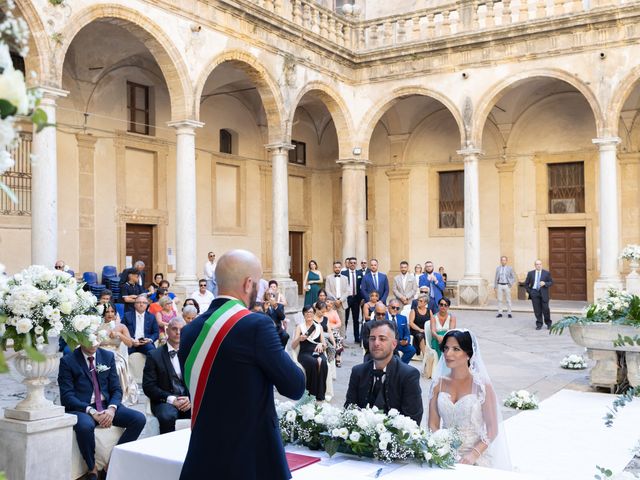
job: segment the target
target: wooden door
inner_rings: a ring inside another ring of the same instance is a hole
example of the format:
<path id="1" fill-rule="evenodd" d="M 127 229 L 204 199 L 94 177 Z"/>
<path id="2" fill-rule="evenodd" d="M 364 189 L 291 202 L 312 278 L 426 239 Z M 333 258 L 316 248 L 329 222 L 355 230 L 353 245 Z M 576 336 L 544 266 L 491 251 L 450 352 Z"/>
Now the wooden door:
<path id="1" fill-rule="evenodd" d="M 126 255 L 132 257 L 132 264 L 139 260 L 145 262 L 145 289 L 153 280 L 153 233 L 154 225 L 126 224 Z"/>
<path id="2" fill-rule="evenodd" d="M 549 269 L 554 282 L 550 290 L 551 299 L 566 300 L 587 301 L 587 293 L 586 250 L 586 236 L 584 227 L 574 227 L 566 228 L 549 228 Z"/>
<path id="3" fill-rule="evenodd" d="M 298 288 L 298 294 L 302 294 L 302 288 L 304 268 L 303 251 L 303 232 L 289 232 L 289 244 L 290 266 L 290 277 L 297 282 Z"/>

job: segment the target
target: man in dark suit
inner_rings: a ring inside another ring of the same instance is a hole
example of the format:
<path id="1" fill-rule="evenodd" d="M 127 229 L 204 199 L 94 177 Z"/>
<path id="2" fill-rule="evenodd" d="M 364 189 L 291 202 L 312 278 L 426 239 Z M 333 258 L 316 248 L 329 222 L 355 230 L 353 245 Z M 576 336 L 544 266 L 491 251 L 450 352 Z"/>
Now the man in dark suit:
<path id="1" fill-rule="evenodd" d="M 365 259 L 363 259 L 360 263 L 361 268 L 358 270 L 362 275 L 363 277 L 367 273 L 369 272 L 369 268 L 367 266 L 367 260 Z M 357 263 L 357 258 L 356 261 Z"/>
<path id="2" fill-rule="evenodd" d="M 400 301 L 397 299 L 393 299 L 389 301 L 388 308 L 388 314 L 387 318 L 393 323 L 396 329 L 396 337 L 397 345 L 395 353 L 402 352 L 401 361 L 406 364 L 409 364 L 411 358 L 415 355 L 416 351 L 413 345 L 411 344 L 410 331 L 407 318 L 399 313 L 400 311 Z"/>
<path id="3" fill-rule="evenodd" d="M 345 334 L 350 314 L 353 320 L 353 327 L 354 341 L 356 344 L 360 343 L 360 315 L 362 298 L 360 295 L 360 290 L 363 274 L 358 270 L 356 270 L 357 260 L 355 257 L 348 258 L 347 269 L 341 273 L 348 278 L 348 284 L 349 294 L 347 297 L 347 308 L 345 312 Z"/>
<path id="4" fill-rule="evenodd" d="M 128 328 L 130 335 L 133 340 L 133 345 L 129 349 L 129 354 L 137 352 L 147 355 L 155 348 L 154 342 L 158 340 L 159 336 L 159 329 L 155 317 L 146 311 L 148 306 L 148 300 L 145 295 L 141 295 L 136 298 L 134 305 L 134 310 L 130 312 L 126 312 L 122 320 L 122 324 Z"/>
<path id="5" fill-rule="evenodd" d="M 143 261 L 139 260 L 134 263 L 134 266 L 131 268 L 125 268 L 120 275 L 119 285 L 121 289 L 128 280 L 128 274 L 131 272 L 138 272 L 138 277 L 136 281 L 141 287 L 144 292 L 146 284 L 146 278 L 145 265 Z"/>
<path id="6" fill-rule="evenodd" d="M 259 312 L 251 313 L 262 271 L 259 261 L 252 253 L 242 250 L 226 252 L 217 262 L 216 277 L 220 296 L 211 303 L 208 311 L 183 328 L 178 356 L 185 373 L 192 400 L 192 430 L 189 447 L 181 473 L 181 480 L 216 478 L 228 480 L 285 480 L 291 477 L 285 456 L 274 405 L 274 385 L 282 395 L 295 399 L 301 398 L 305 389 L 305 375 L 284 350 L 270 318 Z M 209 370 L 199 369 L 197 362 L 204 354 L 209 360 Z M 224 328 L 208 329 L 211 322 L 223 322 Z M 217 350 L 203 349 L 200 342 L 218 346 Z"/>
<path id="7" fill-rule="evenodd" d="M 525 282 L 525 287 L 533 306 L 534 314 L 536 318 L 536 330 L 542 329 L 543 317 L 548 330 L 551 328 L 552 322 L 550 317 L 549 300 L 549 289 L 553 282 L 549 271 L 542 269 L 542 263 L 539 259 L 535 261 L 535 269 L 528 272 Z"/>
<path id="8" fill-rule="evenodd" d="M 118 377 L 114 356 L 112 352 L 94 347 L 81 346 L 70 354 L 61 358 L 58 376 L 61 403 L 67 412 L 78 417 L 74 429 L 80 452 L 87 465 L 89 471 L 87 479 L 97 480 L 97 469 L 95 463 L 95 440 L 94 431 L 96 427 L 109 428 L 113 426 L 126 428 L 118 443 L 123 444 L 137 439 L 145 426 L 146 416 L 140 412 L 128 408 L 121 404 L 122 392 Z"/>
<path id="9" fill-rule="evenodd" d="M 175 424 L 177 419 L 191 419 L 191 405 L 188 391 L 184 381 L 181 367 L 177 356 L 180 344 L 180 335 L 185 323 L 181 318 L 177 317 L 170 321 L 167 327 L 167 344 L 151 352 L 146 361 L 143 376 L 143 389 L 145 394 L 151 402 L 151 410 L 158 420 L 161 434 L 175 431 Z"/>
<path id="10" fill-rule="evenodd" d="M 380 301 L 386 304 L 387 297 L 389 293 L 389 285 L 387 276 L 385 274 L 378 271 L 378 261 L 375 259 L 371 259 L 369 263 L 369 272 L 363 277 L 360 289 L 361 298 L 368 299 L 371 291 L 375 290 L 379 292 L 379 297 Z"/>
<path id="11" fill-rule="evenodd" d="M 397 343 L 393 324 L 388 320 L 376 320 L 371 324 L 369 340 L 369 347 L 372 360 L 353 367 L 351 374 L 345 403 L 345 407 L 353 404 L 360 407 L 375 406 L 387 412 L 391 409 L 395 408 L 403 415 L 410 417 L 420 425 L 423 413 L 423 407 L 421 398 L 420 375 L 418 370 L 403 363 L 394 353 Z"/>
<path id="12" fill-rule="evenodd" d="M 419 287 L 425 286 L 429 288 L 429 296 L 430 294 L 429 307 L 430 311 L 434 314 L 438 312 L 438 304 L 440 300 L 444 295 L 444 291 L 446 287 L 446 282 L 440 273 L 434 271 L 434 267 L 432 261 L 427 261 L 425 264 L 425 271 L 419 278 Z"/>

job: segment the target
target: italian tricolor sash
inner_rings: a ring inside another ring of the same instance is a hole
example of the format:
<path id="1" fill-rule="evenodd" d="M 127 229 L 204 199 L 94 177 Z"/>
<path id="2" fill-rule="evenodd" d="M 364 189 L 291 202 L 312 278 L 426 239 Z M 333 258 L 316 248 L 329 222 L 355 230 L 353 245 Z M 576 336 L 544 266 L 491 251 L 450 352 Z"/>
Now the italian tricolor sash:
<path id="1" fill-rule="evenodd" d="M 195 423 L 210 373 L 219 349 L 226 336 L 235 324 L 251 312 L 238 300 L 230 299 L 214 312 L 204 324 L 202 329 L 192 348 L 186 361 L 184 378 L 192 397 L 192 414 L 191 423 L 193 428 Z"/>

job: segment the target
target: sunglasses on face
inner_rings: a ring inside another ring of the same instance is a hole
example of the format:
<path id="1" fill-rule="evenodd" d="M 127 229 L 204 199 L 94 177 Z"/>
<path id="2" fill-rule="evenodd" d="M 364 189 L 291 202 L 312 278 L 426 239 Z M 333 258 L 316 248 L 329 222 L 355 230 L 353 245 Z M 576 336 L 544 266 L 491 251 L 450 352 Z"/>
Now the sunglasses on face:
<path id="1" fill-rule="evenodd" d="M 439 306 L 442 307 L 447 307 L 449 306 L 445 303 L 439 303 Z"/>
<path id="2" fill-rule="evenodd" d="M 206 284 L 201 284 L 198 286 L 202 287 L 206 287 Z"/>
<path id="3" fill-rule="evenodd" d="M 396 306 L 390 306 L 389 309 L 392 310 L 397 310 L 400 308 Z"/>
<path id="4" fill-rule="evenodd" d="M 56 266 L 53 268 L 61 270 L 63 269 L 63 266 Z"/>

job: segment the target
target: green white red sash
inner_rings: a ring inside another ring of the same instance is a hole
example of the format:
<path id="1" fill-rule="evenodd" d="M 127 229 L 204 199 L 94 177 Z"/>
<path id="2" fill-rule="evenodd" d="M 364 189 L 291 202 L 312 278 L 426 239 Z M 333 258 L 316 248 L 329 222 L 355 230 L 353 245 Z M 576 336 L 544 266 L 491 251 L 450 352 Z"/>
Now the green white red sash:
<path id="1" fill-rule="evenodd" d="M 192 397 L 192 410 L 191 423 L 193 428 L 195 423 L 210 373 L 221 344 L 233 326 L 240 320 L 251 313 L 239 300 L 230 299 L 214 312 L 204 324 L 202 329 L 192 348 L 186 361 L 184 378 Z"/>

